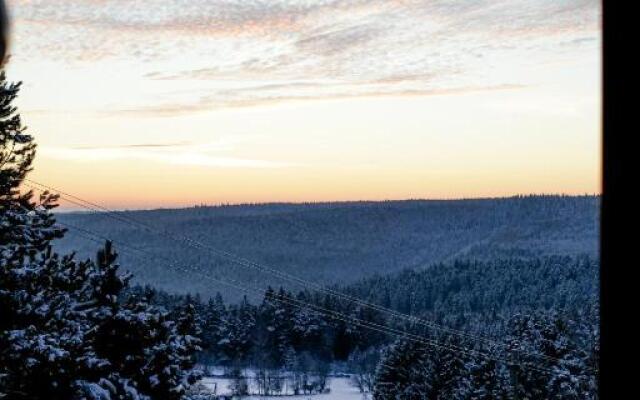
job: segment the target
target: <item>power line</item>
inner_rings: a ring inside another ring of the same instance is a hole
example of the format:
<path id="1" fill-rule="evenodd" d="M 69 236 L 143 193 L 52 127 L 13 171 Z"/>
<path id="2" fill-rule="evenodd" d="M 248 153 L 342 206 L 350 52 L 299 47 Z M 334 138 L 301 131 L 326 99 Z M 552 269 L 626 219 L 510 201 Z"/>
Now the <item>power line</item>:
<path id="1" fill-rule="evenodd" d="M 336 319 L 346 323 L 351 323 L 378 332 L 394 336 L 398 338 L 429 346 L 452 351 L 472 357 L 481 357 L 511 366 L 519 366 L 545 373 L 564 375 L 571 375 L 565 372 L 531 364 L 517 363 L 473 349 L 455 345 L 438 343 L 437 341 L 369 321 L 364 320 L 316 305 L 286 296 L 282 296 L 274 292 L 267 301 L 273 300 L 299 308 L 312 310 L 330 318 Z M 172 264 L 168 267 L 176 270 L 198 275 L 204 279 L 214 281 L 244 292 L 252 292 L 264 295 L 268 292 L 264 289 L 248 287 L 234 280 L 224 280 L 213 277 L 202 272 Z M 164 261 L 165 258 L 146 250 L 119 243 L 119 246 L 131 249 Z M 105 240 L 111 240 L 89 230 L 65 223 L 58 223 L 69 228 L 77 229 Z M 78 235 L 89 240 L 100 243 L 96 240 L 84 235 Z"/>
<path id="2" fill-rule="evenodd" d="M 320 284 L 306 280 L 296 276 L 256 262 L 246 259 L 234 254 L 224 251 L 182 235 L 177 235 L 133 218 L 122 215 L 99 204 L 88 201 L 69 193 L 60 190 L 54 187 L 26 178 L 24 180 L 56 192 L 67 201 L 84 208 L 90 209 L 127 224 L 139 226 L 150 232 L 161 234 L 173 240 L 178 240 L 200 250 L 204 250 L 226 259 L 238 265 L 260 271 L 297 284 L 306 287 L 310 287 L 316 290 L 375 310 L 397 318 L 473 340 L 480 341 L 506 348 L 505 344 L 479 334 L 472 334 L 455 328 L 447 327 L 419 317 L 406 314 L 397 311 L 377 304 L 368 302 L 357 297 L 337 291 Z M 43 190 L 30 185 L 26 185 L 39 190 Z"/>
<path id="3" fill-rule="evenodd" d="M 69 230 L 68 232 L 84 239 L 98 244 L 103 245 L 102 240 L 99 240 L 91 236 L 86 234 L 78 233 L 76 230 L 87 232 L 94 235 L 104 240 L 108 240 L 114 243 L 114 241 L 100 235 L 84 229 L 74 226 L 70 224 L 62 223 L 58 222 L 57 224 L 65 226 L 74 229 L 73 231 Z M 394 367 L 386 363 L 381 359 L 377 364 L 390 368 L 394 368 Z M 227 283 L 209 276 L 205 277 L 210 280 L 213 280 L 218 283 L 222 283 L 228 285 L 230 285 Z M 280 303 L 289 304 L 284 299 L 274 299 Z M 144 250 L 128 246 L 129 248 L 145 253 L 147 253 Z M 246 289 L 238 287 L 234 285 L 232 287 L 246 291 Z M 272 305 L 276 305 L 270 300 L 264 300 Z M 381 382 L 378 384 L 392 384 L 389 382 Z M 183 268 L 183 271 L 193 273 L 193 272 Z M 175 270 L 180 270 L 180 267 L 176 266 Z M 118 243 L 118 246 L 125 247 L 120 243 Z M 301 308 L 294 304 L 293 305 L 299 308 Z"/>
<path id="4" fill-rule="evenodd" d="M 141 226 L 145 229 L 155 233 L 158 229 L 150 225 L 131 218 L 122 217 L 117 213 L 109 209 L 98 204 L 87 201 L 81 198 L 59 190 L 53 187 L 30 180 L 29 181 L 46 188 L 58 192 L 59 196 L 72 203 L 106 216 L 131 225 Z M 260 264 L 249 261 L 228 253 L 212 248 L 186 237 L 176 236 L 166 231 L 159 231 L 164 235 L 172 239 L 177 239 L 186 243 L 192 247 L 202 250 L 208 250 L 212 251 L 217 255 L 229 259 L 240 265 L 250 267 L 264 272 L 261 268 Z M 321 291 L 326 292 L 336 297 L 343 298 L 346 296 L 350 301 L 375 309 L 379 306 L 365 302 L 357 298 L 351 297 L 302 279 L 288 274 L 281 275 L 280 271 L 263 266 L 269 272 L 283 279 L 293 279 L 303 284 L 307 283 Z M 515 350 L 522 354 L 560 363 L 567 363 L 567 360 L 558 359 L 556 358 L 538 354 L 527 354 L 521 351 Z M 463 336 L 477 340 L 483 340 L 507 348 L 506 344 L 475 336 L 463 332 Z M 437 326 L 437 324 L 432 324 L 434 328 L 460 334 L 461 331 L 450 328 Z M 392 310 L 387 310 L 393 315 L 413 319 L 419 319 L 416 317 L 398 313 Z M 43 191 L 43 189 L 26 184 L 28 186 L 37 190 Z M 378 311 L 385 312 L 384 309 Z M 69 198 L 76 199 L 71 201 Z M 82 203 L 90 204 L 91 206 Z"/>
<path id="5" fill-rule="evenodd" d="M 293 281 L 305 287 L 310 286 L 317 290 L 387 314 L 439 330 L 469 339 L 483 342 L 501 347 L 511 352 L 517 352 L 521 354 L 563 364 L 576 365 L 569 361 L 545 355 L 527 353 L 521 350 L 511 349 L 508 345 L 480 335 L 476 335 L 452 328 L 442 326 L 437 323 L 395 311 L 325 287 L 298 277 L 217 249 L 182 235 L 175 235 L 165 230 L 161 230 L 149 224 L 120 214 L 96 203 L 91 202 L 69 193 L 59 190 L 54 187 L 25 178 L 29 182 L 54 191 L 67 201 L 124 223 L 141 227 L 153 233 L 159 233 L 171 239 L 180 241 L 199 250 L 207 250 L 216 255 L 227 259 L 239 265 L 274 275 L 282 279 Z M 43 189 L 29 184 L 24 185 L 43 192 Z"/>
<path id="6" fill-rule="evenodd" d="M 222 284 L 247 293 L 258 293 L 264 295 L 268 292 L 264 289 L 252 288 L 248 288 L 232 280 L 228 281 L 222 280 L 185 267 L 181 267 L 175 264 L 167 264 L 168 267 L 175 270 L 199 275 L 203 278 L 217 283 Z M 102 241 L 89 235 L 93 235 L 101 239 L 111 241 L 121 247 L 128 248 L 141 253 L 147 255 L 164 260 L 164 258 L 147 251 L 120 243 L 116 242 L 96 233 L 70 224 L 58 222 L 57 224 L 70 228 L 79 230 L 89 234 L 82 234 L 71 231 L 78 236 L 85 239 L 103 245 Z M 308 303 L 282 296 L 274 292 L 269 299 L 265 297 L 265 302 L 275 306 L 274 300 L 281 304 L 286 304 L 303 309 L 310 309 L 324 316 L 328 316 L 327 312 L 317 310 L 313 308 L 314 306 Z M 347 323 L 354 322 L 357 326 L 361 326 L 374 330 L 378 332 L 397 336 L 396 332 L 391 332 L 387 330 L 369 326 L 366 320 L 365 324 L 361 323 L 362 320 L 333 311 L 328 312 L 339 315 L 330 315 L 330 317 Z M 382 362 L 380 364 L 390 367 Z"/>

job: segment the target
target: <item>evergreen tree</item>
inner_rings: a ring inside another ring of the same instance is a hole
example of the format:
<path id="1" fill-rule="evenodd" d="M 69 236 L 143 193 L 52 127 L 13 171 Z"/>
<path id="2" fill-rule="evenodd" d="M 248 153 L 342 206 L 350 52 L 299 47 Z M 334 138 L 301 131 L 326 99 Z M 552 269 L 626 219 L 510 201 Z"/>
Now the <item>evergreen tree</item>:
<path id="1" fill-rule="evenodd" d="M 242 304 L 230 305 L 225 313 L 222 317 L 221 324 L 219 331 L 219 340 L 215 347 L 214 353 L 218 354 L 218 359 L 222 365 L 229 366 L 235 368 L 247 361 L 254 347 L 254 341 L 252 337 L 255 325 L 253 308 L 248 302 L 245 297 L 241 303 Z M 211 327 L 206 328 L 211 330 Z"/>
<path id="2" fill-rule="evenodd" d="M 285 302 L 290 297 L 282 288 L 277 292 L 269 287 L 266 292 L 262 303 L 258 309 L 258 319 L 257 340 L 260 345 L 256 348 L 262 367 L 269 369 L 278 369 L 285 365 L 286 355 L 291 346 L 292 318 L 292 307 Z"/>
<path id="3" fill-rule="evenodd" d="M 0 216 L 2 220 L 0 227 L 0 259 L 3 265 L 19 265 L 28 257 L 34 258 L 38 252 L 43 252 L 51 240 L 62 237 L 64 230 L 55 226 L 55 220 L 50 210 L 56 207 L 57 196 L 44 192 L 35 201 L 33 191 L 22 191 L 20 186 L 32 168 L 31 164 L 36 154 L 36 145 L 31 135 L 27 133 L 20 116 L 12 104 L 18 94 L 21 84 L 7 82 L 3 70 L 0 74 Z"/>
<path id="4" fill-rule="evenodd" d="M 218 344 L 222 338 L 223 333 L 222 329 L 227 310 L 221 295 L 218 293 L 215 297 L 210 299 L 203 307 L 202 312 L 202 324 L 203 328 L 202 335 L 202 344 L 203 350 L 209 360 L 214 363 L 221 359 L 222 354 L 220 354 Z"/>
<path id="5" fill-rule="evenodd" d="M 520 398 L 575 399 L 594 399 L 597 395 L 595 388 L 596 376 L 589 362 L 591 358 L 588 349 L 583 346 L 579 346 L 581 330 L 572 330 L 568 319 L 562 318 L 554 312 L 514 316 L 510 322 L 511 334 L 508 340 L 511 351 L 515 353 L 526 353 L 519 357 L 519 362 L 511 368 L 515 395 Z M 539 367 L 543 366 L 544 371 L 529 366 Z"/>
<path id="6" fill-rule="evenodd" d="M 21 85 L 7 83 L 3 73 L 0 77 L 0 390 L 0 398 L 21 399 L 178 399 L 197 376 L 189 370 L 193 364 L 193 353 L 198 350 L 198 341 L 193 335 L 193 310 L 188 309 L 177 318 L 142 301 L 127 300 L 122 296 L 131 276 L 120 274 L 112 244 L 108 242 L 94 260 L 77 261 L 73 254 L 61 256 L 51 250 L 51 241 L 62 236 L 65 232 L 57 227 L 51 211 L 56 205 L 56 196 L 44 193 L 34 202 L 33 193 L 21 191 L 21 184 L 30 170 L 35 154 L 33 138 L 27 134 L 12 104 Z"/>
<path id="7" fill-rule="evenodd" d="M 388 400 L 400 398 L 410 400 L 427 399 L 426 394 L 430 392 L 431 386 L 428 380 L 430 371 L 426 364 L 423 356 L 425 349 L 423 345 L 412 341 L 401 340 L 388 348 L 384 353 L 380 364 L 376 373 L 373 396 L 374 400 Z"/>
<path id="8" fill-rule="evenodd" d="M 438 347 L 412 341 L 402 340 L 390 347 L 383 357 L 376 375 L 376 380 L 374 386 L 374 400 L 398 399 L 449 400 L 464 399 L 468 393 L 467 368 L 464 357 L 449 346 L 457 343 L 449 337 L 439 341 L 444 346 Z"/>
<path id="9" fill-rule="evenodd" d="M 511 391 L 508 368 L 505 365 L 492 359 L 483 358 L 479 358 L 472 361 L 467 367 L 470 376 L 466 393 L 469 400 L 505 400 L 513 398 Z"/>
<path id="10" fill-rule="evenodd" d="M 324 316 L 311 308 L 299 307 L 293 311 L 293 316 L 291 337 L 289 341 L 297 352 L 308 352 L 313 354 L 321 360 L 330 361 L 331 359 L 330 349 L 326 332 L 328 327 Z M 312 304 L 313 300 L 309 292 L 303 291 L 296 296 L 296 300 L 300 303 L 305 304 Z"/>

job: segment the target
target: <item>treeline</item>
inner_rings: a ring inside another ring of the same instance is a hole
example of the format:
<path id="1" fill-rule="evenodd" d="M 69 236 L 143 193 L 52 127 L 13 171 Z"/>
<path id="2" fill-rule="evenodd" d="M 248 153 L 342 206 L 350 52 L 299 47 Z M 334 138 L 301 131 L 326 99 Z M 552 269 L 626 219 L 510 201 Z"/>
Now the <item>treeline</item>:
<path id="1" fill-rule="evenodd" d="M 328 292 L 308 291 L 293 292 L 283 288 L 266 290 L 264 297 L 257 303 L 246 300 L 226 303 L 220 293 L 207 300 L 198 295 L 184 295 L 172 294 L 150 287 L 137 286 L 133 289 L 140 294 L 145 293 L 152 301 L 169 309 L 180 304 L 193 303 L 198 313 L 203 332 L 204 347 L 211 359 L 222 365 L 255 362 L 254 354 L 278 353 L 268 356 L 267 366 L 278 367 L 284 365 L 284 355 L 291 346 L 296 352 L 308 351 L 321 361 L 344 360 L 356 349 L 362 350 L 388 341 L 388 337 L 369 332 L 352 321 L 357 320 L 406 328 L 412 326 L 404 319 L 398 319 L 388 312 L 363 305 L 369 303 L 405 314 L 421 317 L 440 325 L 499 337 L 507 332 L 507 323 L 513 315 L 545 311 L 570 316 L 589 304 L 597 304 L 599 262 L 585 255 L 576 257 L 560 256 L 543 257 L 531 260 L 512 259 L 484 262 L 459 260 L 446 264 L 436 264 L 422 271 L 407 270 L 397 274 L 373 277 L 345 287 L 334 286 Z M 251 348 L 263 342 L 270 349 Z M 346 297 L 361 299 L 359 304 Z M 327 292 L 342 293 L 339 297 Z"/>
<path id="2" fill-rule="evenodd" d="M 171 309 L 189 304 L 193 305 L 198 316 L 202 338 L 200 360 L 206 363 L 230 367 L 248 367 L 272 369 L 286 368 L 298 362 L 300 357 L 313 359 L 318 365 L 346 361 L 356 349 L 365 349 L 387 343 L 389 338 L 381 333 L 371 332 L 354 321 L 382 324 L 386 323 L 385 317 L 379 312 L 315 292 L 303 291 L 294 294 L 282 288 L 275 290 L 268 287 L 260 304 L 252 304 L 246 298 L 238 303 L 225 303 L 220 295 L 203 302 L 198 295 L 173 295 L 147 287 L 132 288 L 133 295 L 146 298 L 149 302 Z"/>
<path id="3" fill-rule="evenodd" d="M 392 276 L 369 279 L 347 287 L 334 289 L 388 308 L 436 322 L 437 327 L 423 321 L 409 320 L 325 293 L 268 289 L 260 303 L 253 304 L 246 300 L 227 305 L 220 294 L 204 302 L 199 296 L 172 295 L 149 288 L 136 287 L 137 292 L 168 308 L 178 305 L 193 304 L 199 317 L 202 334 L 201 362 L 225 367 L 241 380 L 241 368 L 251 368 L 276 381 L 291 373 L 322 380 L 330 370 L 338 367 L 353 373 L 354 383 L 364 391 L 374 392 L 379 399 L 394 398 L 391 394 L 403 391 L 414 394 L 405 398 L 457 398 L 464 399 L 517 398 L 592 398 L 595 394 L 598 342 L 597 262 L 586 256 L 576 257 L 547 257 L 525 261 L 517 259 L 488 262 L 461 261 L 435 265 L 422 272 L 408 271 Z M 362 325 L 392 328 L 407 334 L 404 338 Z M 262 393 L 278 393 L 277 387 Z M 480 351 L 484 356 L 473 356 Z"/>
<path id="4" fill-rule="evenodd" d="M 295 294 L 282 289 L 267 289 L 261 302 L 253 305 L 245 298 L 238 303 L 226 304 L 219 294 L 207 301 L 202 301 L 199 296 L 183 295 L 173 295 L 147 287 L 137 286 L 130 291 L 131 296 L 168 309 L 178 309 L 190 305 L 196 311 L 200 329 L 201 347 L 198 359 L 204 365 L 225 367 L 225 374 L 234 381 L 232 388 L 234 395 L 258 394 L 263 395 L 282 395 L 285 388 L 291 389 L 291 394 L 306 394 L 321 393 L 325 390 L 328 376 L 339 365 L 352 370 L 353 356 L 363 349 L 380 348 L 390 341 L 386 335 L 361 327 L 355 320 L 384 324 L 386 320 L 379 313 L 339 301 L 331 297 L 305 291 Z M 258 392 L 249 393 L 248 377 L 242 373 L 246 369 L 253 371 Z"/>

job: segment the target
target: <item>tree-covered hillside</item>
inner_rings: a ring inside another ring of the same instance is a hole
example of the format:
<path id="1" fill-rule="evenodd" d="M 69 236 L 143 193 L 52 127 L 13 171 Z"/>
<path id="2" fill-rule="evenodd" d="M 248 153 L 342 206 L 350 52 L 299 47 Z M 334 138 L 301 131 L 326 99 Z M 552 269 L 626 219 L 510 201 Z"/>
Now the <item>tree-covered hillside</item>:
<path id="1" fill-rule="evenodd" d="M 221 296 L 201 302 L 199 297 L 173 295 L 137 286 L 133 291 L 168 309 L 192 303 L 201 322 L 203 345 L 200 360 L 227 368 L 231 375 L 240 373 L 240 367 L 255 367 L 266 376 L 280 380 L 310 376 L 322 389 L 329 370 L 341 366 L 352 373 L 358 386 L 375 393 L 374 399 L 397 399 L 397 393 L 406 393 L 402 398 L 493 399 L 532 398 L 595 399 L 599 350 L 598 262 L 586 257 L 551 256 L 529 260 L 505 259 L 486 262 L 462 261 L 435 265 L 419 272 L 410 271 L 367 279 L 352 285 L 334 289 L 350 296 L 304 291 L 267 290 L 260 302 L 252 305 L 245 300 L 226 305 Z M 353 298 L 368 300 L 368 305 Z M 403 312 L 402 318 L 392 310 Z"/>
<path id="2" fill-rule="evenodd" d="M 201 326 L 205 339 L 204 352 L 217 353 L 218 362 L 239 357 L 249 358 L 250 350 L 237 354 L 230 350 L 244 346 L 255 347 L 261 342 L 256 336 L 275 335 L 287 343 L 256 351 L 260 355 L 272 351 L 281 351 L 285 344 L 302 343 L 315 348 L 304 350 L 316 352 L 315 357 L 344 358 L 358 348 L 364 350 L 395 338 L 368 330 L 353 322 L 346 325 L 331 313 L 402 329 L 417 329 L 420 334 L 431 335 L 442 332 L 421 324 L 406 316 L 414 316 L 447 327 L 498 338 L 506 334 L 507 322 L 516 315 L 531 315 L 537 313 L 556 314 L 574 322 L 582 320 L 587 309 L 598 306 L 599 281 L 598 277 L 599 263 L 587 257 L 550 256 L 528 260 L 505 259 L 483 262 L 457 260 L 446 264 L 437 264 L 421 271 L 408 271 L 365 279 L 347 286 L 337 286 L 323 292 L 306 290 L 294 291 L 268 289 L 256 304 L 249 304 L 245 301 L 225 303 L 221 294 L 203 302 L 201 296 L 174 295 L 148 287 L 134 287 L 134 293 L 153 293 L 153 302 L 170 310 L 181 304 L 194 304 L 201 316 Z M 254 326 L 254 322 L 266 317 L 283 319 L 264 325 L 276 327 L 263 332 Z M 323 337 L 307 341 L 294 339 L 298 333 L 312 331 Z M 273 312 L 272 307 L 279 307 L 286 311 Z M 392 311 L 406 314 L 402 318 Z M 236 311 L 244 317 L 235 316 Z"/>
<path id="3" fill-rule="evenodd" d="M 516 259 L 498 259 L 490 261 L 475 261 L 459 260 L 444 264 L 437 264 L 420 271 L 407 270 L 394 274 L 368 278 L 342 289 L 343 293 L 407 314 L 427 316 L 435 320 L 445 321 L 448 326 L 462 327 L 469 322 L 470 316 L 481 316 L 486 321 L 507 318 L 514 314 L 545 310 L 556 310 L 564 312 L 575 312 L 586 304 L 598 303 L 599 283 L 599 263 L 587 255 L 574 257 L 564 256 L 552 256 L 528 260 Z"/>
<path id="4" fill-rule="evenodd" d="M 230 278 L 264 288 L 268 284 L 298 289 L 278 278 L 236 265 L 214 254 L 211 249 L 223 250 L 309 280 L 328 284 L 353 282 L 375 274 L 386 274 L 409 268 L 420 269 L 433 263 L 462 258 L 488 260 L 500 257 L 528 259 L 546 255 L 565 255 L 588 254 L 597 258 L 599 227 L 599 196 L 526 196 L 500 199 L 429 201 L 416 200 L 408 201 L 331 203 L 294 205 L 288 204 L 247 205 L 122 212 L 115 215 L 80 213 L 61 214 L 58 221 L 109 237 L 119 243 L 153 252 L 159 257 L 150 258 L 119 245 L 124 265 L 131 266 L 138 283 L 149 283 L 170 291 L 188 289 L 207 296 L 219 291 L 228 296 L 237 294 L 224 287 L 170 267 L 171 263 L 213 272 L 223 279 Z M 61 250 L 78 250 L 80 254 L 92 254 L 94 246 L 71 226 L 70 234 L 57 244 Z M 122 218 L 133 219 L 157 228 L 156 232 L 122 222 Z M 190 245 L 184 240 L 176 240 L 176 236 L 186 237 L 211 247 L 207 250 Z M 164 231 L 172 233 L 173 237 L 159 233 Z"/>

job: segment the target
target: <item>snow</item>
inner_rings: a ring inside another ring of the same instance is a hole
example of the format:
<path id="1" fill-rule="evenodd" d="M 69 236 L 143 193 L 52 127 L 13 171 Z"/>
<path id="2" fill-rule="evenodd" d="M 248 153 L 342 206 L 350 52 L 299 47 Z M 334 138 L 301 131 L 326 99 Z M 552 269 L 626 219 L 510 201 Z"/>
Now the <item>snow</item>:
<path id="1" fill-rule="evenodd" d="M 362 400 L 366 398 L 353 386 L 348 378 L 330 378 L 328 385 L 331 388 L 330 393 L 309 395 L 265 396 L 254 395 L 243 397 L 243 399 L 254 400 L 275 399 L 296 399 L 305 400 L 309 399 L 320 400 Z M 217 386 L 217 394 L 227 395 L 231 393 L 228 388 L 232 381 L 231 379 L 216 377 L 205 377 L 199 382 L 213 391 Z"/>
<path id="2" fill-rule="evenodd" d="M 112 400 L 109 392 L 96 383 L 82 382 L 81 385 L 82 389 L 86 392 L 89 397 L 93 399 L 104 400 Z"/>

